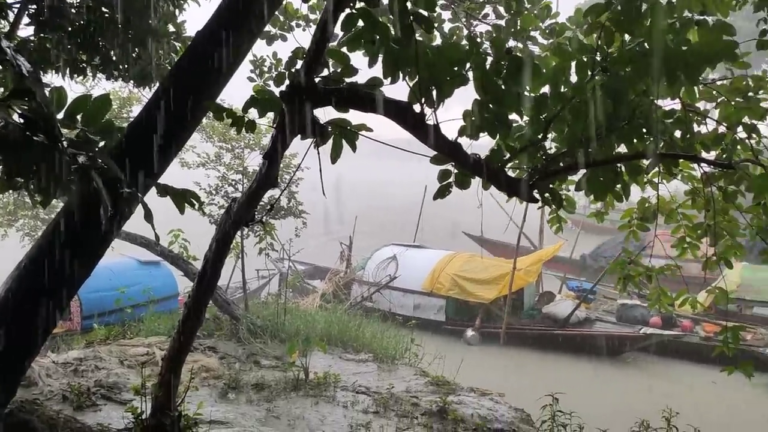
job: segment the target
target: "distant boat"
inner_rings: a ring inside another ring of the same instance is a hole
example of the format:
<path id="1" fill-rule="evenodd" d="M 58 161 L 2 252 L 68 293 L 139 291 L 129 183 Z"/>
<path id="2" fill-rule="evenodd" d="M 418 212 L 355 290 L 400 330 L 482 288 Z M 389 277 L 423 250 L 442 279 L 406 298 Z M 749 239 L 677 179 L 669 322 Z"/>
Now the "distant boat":
<path id="1" fill-rule="evenodd" d="M 581 227 L 582 232 L 588 234 L 604 236 L 611 236 L 620 233 L 618 227 L 627 222 L 621 219 L 624 210 L 611 210 L 601 224 L 593 218 L 589 217 L 589 211 L 577 212 L 573 214 L 565 214 L 566 219 L 570 222 L 570 229 L 578 229 Z M 670 226 L 663 224 L 658 224 L 658 230 L 671 230 Z"/>
<path id="2" fill-rule="evenodd" d="M 648 247 L 638 256 L 646 262 L 650 262 L 654 265 L 662 265 L 675 261 L 679 266 L 679 274 L 660 278 L 659 284 L 673 292 L 684 290 L 695 294 L 708 287 L 719 278 L 720 274 L 706 274 L 701 271 L 701 261 L 689 259 L 673 259 L 668 256 L 668 252 L 673 250 L 671 245 L 675 238 L 668 232 L 657 231 L 659 241 L 651 243 L 653 247 Z M 614 257 L 619 254 L 623 246 L 633 250 L 638 250 L 647 244 L 653 238 L 653 234 L 649 233 L 648 238 L 640 242 L 625 242 L 625 236 L 621 234 L 606 240 L 589 253 L 583 254 L 577 259 L 558 255 L 547 262 L 544 267 L 552 272 L 563 273 L 571 277 L 584 279 L 592 281 L 596 280 Z M 486 251 L 496 257 L 511 259 L 515 257 L 516 244 L 464 232 L 462 233 Z M 520 244 L 519 249 L 521 257 L 531 253 L 535 250 L 528 246 Z M 610 284 L 616 281 L 616 277 L 612 275 L 606 275 L 602 282 Z"/>
<path id="3" fill-rule="evenodd" d="M 106 326 L 139 320 L 148 313 L 170 313 L 178 311 L 183 302 L 175 275 L 163 261 L 158 259 L 140 259 L 132 257 L 107 258 L 99 263 L 71 302 L 70 306 L 53 333 L 78 332 L 90 330 L 97 326 Z"/>

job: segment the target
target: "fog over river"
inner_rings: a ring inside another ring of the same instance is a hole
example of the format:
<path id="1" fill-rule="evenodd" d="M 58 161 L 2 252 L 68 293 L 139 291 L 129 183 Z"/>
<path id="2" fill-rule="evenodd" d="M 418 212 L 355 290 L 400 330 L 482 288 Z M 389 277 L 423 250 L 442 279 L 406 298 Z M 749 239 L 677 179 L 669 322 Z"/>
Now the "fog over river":
<path id="1" fill-rule="evenodd" d="M 768 377 L 760 375 L 750 381 L 738 376 L 727 377 L 715 368 L 639 354 L 629 354 L 616 359 L 593 358 L 490 345 L 471 347 L 465 345 L 456 337 L 417 333 L 433 361 L 430 367 L 467 385 L 477 386 L 505 393 L 508 401 L 537 415 L 541 396 L 551 392 L 563 392 L 563 405 L 578 412 L 589 425 L 620 431 L 626 431 L 637 417 L 658 418 L 660 411 L 668 405 L 681 412 L 681 425 L 694 424 L 706 431 L 764 431 L 768 422 Z M 357 216 L 354 250 L 357 259 L 379 246 L 392 241 L 412 242 L 424 186 L 429 188 L 417 241 L 435 248 L 479 252 L 479 248 L 461 234 L 462 230 L 514 242 L 517 231 L 513 224 L 505 233 L 507 218 L 489 195 L 473 185 L 470 191 L 454 192 L 447 200 L 432 202 L 438 168 L 430 165 L 427 159 L 361 139 L 356 155 L 346 149 L 337 165 L 330 164 L 326 148 L 322 155 L 325 197 L 322 193 L 317 157 L 312 152 L 304 164 L 310 169 L 302 174 L 301 196 L 309 213 L 307 229 L 295 244 L 299 259 L 330 265 L 337 260 L 340 241 L 346 241 Z M 202 258 L 213 230 L 202 217 L 191 213 L 180 216 L 170 201 L 159 199 L 153 194 L 148 201 L 154 212 L 158 230 L 162 235 L 172 228 L 182 228 L 192 242 L 193 252 Z M 6 275 L 22 255 L 23 249 L 15 237 L 0 244 L 0 273 Z M 184 171 L 175 164 L 162 180 L 175 186 L 188 187 L 201 175 Z M 152 233 L 138 212 L 126 228 L 147 235 Z M 534 239 L 538 232 L 538 212 L 531 210 L 525 231 Z M 575 254 L 587 251 L 604 239 L 582 236 Z M 253 252 L 246 263 L 249 276 L 255 276 L 255 269 L 266 266 Z M 403 140 L 388 140 L 391 144 L 422 153 L 426 150 L 423 146 Z M 116 241 L 112 252 L 147 254 Z M 280 227 L 282 238 L 289 238 L 293 228 L 287 223 Z M 308 143 L 296 142 L 293 151 L 303 153 Z M 546 229 L 546 243 L 552 244 L 558 237 Z M 557 282 L 545 278 L 545 284 L 551 289 L 557 289 Z M 522 218 L 522 206 L 518 206 L 514 216 L 519 223 Z M 560 252 L 567 255 L 572 247 L 570 242 Z M 574 231 L 563 236 L 570 241 L 576 235 Z"/>

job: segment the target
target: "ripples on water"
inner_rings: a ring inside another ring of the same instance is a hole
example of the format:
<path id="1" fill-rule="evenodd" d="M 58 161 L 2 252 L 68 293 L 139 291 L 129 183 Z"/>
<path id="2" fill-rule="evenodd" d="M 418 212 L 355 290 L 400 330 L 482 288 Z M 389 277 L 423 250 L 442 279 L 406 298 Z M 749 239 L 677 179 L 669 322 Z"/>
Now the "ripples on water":
<path id="1" fill-rule="evenodd" d="M 669 406 L 681 413 L 679 425 L 694 424 L 706 432 L 739 431 L 763 431 L 768 423 L 768 375 L 758 375 L 751 382 L 740 376 L 727 376 L 716 367 L 701 365 L 634 352 L 617 358 L 601 358 L 542 351 L 518 347 L 499 347 L 497 341 L 486 338 L 483 345 L 472 347 L 465 345 L 456 336 L 419 332 L 417 336 L 425 348 L 427 361 L 432 372 L 455 378 L 463 385 L 480 387 L 505 393 L 507 401 L 526 410 L 536 417 L 542 402 L 540 397 L 553 392 L 563 392 L 562 401 L 565 409 L 576 411 L 590 427 L 608 428 L 612 431 L 626 431 L 637 418 L 658 419 L 662 409 Z"/>

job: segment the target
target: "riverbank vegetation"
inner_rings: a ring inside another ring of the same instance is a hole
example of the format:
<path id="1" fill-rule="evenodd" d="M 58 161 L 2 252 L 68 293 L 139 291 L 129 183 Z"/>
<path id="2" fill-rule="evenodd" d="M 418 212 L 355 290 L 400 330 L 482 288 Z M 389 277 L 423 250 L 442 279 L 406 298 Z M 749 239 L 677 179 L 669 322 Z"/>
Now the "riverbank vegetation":
<path id="1" fill-rule="evenodd" d="M 254 302 L 241 323 L 233 323 L 214 309 L 209 309 L 207 318 L 200 331 L 200 335 L 210 337 L 220 337 L 258 344 L 281 344 L 286 345 L 307 339 L 348 352 L 369 354 L 377 363 L 418 365 L 421 355 L 420 345 L 416 341 L 413 331 L 396 323 L 336 305 L 324 305 L 311 309 L 303 308 L 295 304 L 282 302 L 274 296 L 264 301 Z M 68 349 L 125 339 L 171 335 L 178 324 L 180 313 L 148 313 L 139 320 L 114 326 L 99 326 L 87 333 L 72 335 L 63 335 L 52 340 L 52 349 Z"/>

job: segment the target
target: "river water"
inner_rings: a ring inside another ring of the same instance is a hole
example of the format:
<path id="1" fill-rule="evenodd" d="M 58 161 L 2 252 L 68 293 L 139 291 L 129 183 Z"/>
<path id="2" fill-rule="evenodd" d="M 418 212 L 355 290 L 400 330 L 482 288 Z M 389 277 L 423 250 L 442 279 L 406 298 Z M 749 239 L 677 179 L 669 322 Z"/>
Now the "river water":
<path id="1" fill-rule="evenodd" d="M 433 362 L 430 367 L 465 384 L 503 392 L 510 403 L 524 408 L 536 416 L 541 396 L 551 392 L 562 392 L 564 406 L 578 412 L 589 425 L 619 431 L 627 430 L 637 417 L 657 418 L 660 411 L 668 405 L 681 412 L 682 424 L 691 423 L 713 432 L 730 430 L 749 431 L 765 430 L 768 419 L 768 377 L 760 375 L 751 381 L 736 376 L 728 377 L 714 368 L 638 354 L 633 354 L 610 360 L 566 355 L 486 344 L 478 347 L 465 346 L 457 337 L 418 333 Z M 437 169 L 424 158 L 397 151 L 361 138 L 356 155 L 345 154 L 335 166 L 328 162 L 327 147 L 323 156 L 323 181 L 321 186 L 317 158 L 310 155 L 300 192 L 309 214 L 307 229 L 293 247 L 298 259 L 329 265 L 334 264 L 340 250 L 338 242 L 347 240 L 357 219 L 354 248 L 355 256 L 360 259 L 377 247 L 392 241 L 411 242 L 413 238 L 424 186 L 429 187 L 417 241 L 435 248 L 483 252 L 462 234 L 461 230 L 515 242 L 517 232 L 490 196 L 475 187 L 465 192 L 455 192 L 444 201 L 431 202 Z M 151 195 L 148 199 L 161 235 L 173 228 L 183 228 L 192 242 L 192 251 L 202 258 L 213 230 L 200 216 L 189 213 L 181 217 L 171 203 Z M 13 236 L 0 244 L 0 275 L 8 274 L 23 253 L 18 241 Z M 202 179 L 201 174 L 184 172 L 175 164 L 163 178 L 164 182 L 181 187 L 193 187 L 193 181 Z M 604 239 L 581 235 L 575 256 L 591 249 Z M 525 231 L 535 239 L 538 234 L 538 212 L 532 209 L 528 215 Z M 152 235 L 139 212 L 125 229 Z M 266 264 L 252 251 L 247 263 L 247 274 L 251 277 Z M 424 146 L 403 140 L 390 140 L 391 144 L 424 153 Z M 136 248 L 116 242 L 112 252 L 147 255 Z M 284 222 L 280 227 L 283 241 L 291 235 L 292 225 Z M 568 241 L 561 253 L 569 254 L 575 231 L 563 235 Z M 551 244 L 559 239 L 547 229 L 544 242 Z M 522 204 L 514 210 L 515 221 L 522 222 Z M 556 290 L 558 282 L 546 277 L 545 287 Z M 307 143 L 295 143 L 295 150 L 303 153 Z M 510 213 L 514 207 L 511 202 L 505 206 Z"/>

